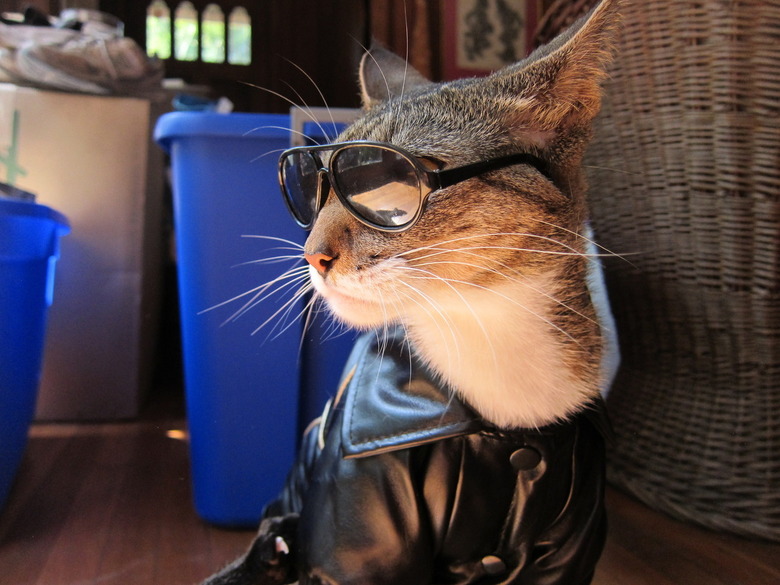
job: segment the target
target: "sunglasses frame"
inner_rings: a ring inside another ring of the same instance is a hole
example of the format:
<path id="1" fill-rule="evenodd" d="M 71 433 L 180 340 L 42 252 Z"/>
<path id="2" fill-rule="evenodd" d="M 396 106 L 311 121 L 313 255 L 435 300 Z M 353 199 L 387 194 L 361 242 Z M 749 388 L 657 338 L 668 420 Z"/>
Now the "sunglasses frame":
<path id="1" fill-rule="evenodd" d="M 391 232 L 400 232 L 410 229 L 420 218 L 424 210 L 428 198 L 434 192 L 488 172 L 520 164 L 531 165 L 550 180 L 550 176 L 547 164 L 536 156 L 529 153 L 517 153 L 476 162 L 449 169 L 430 169 L 424 166 L 418 157 L 399 147 L 386 143 L 360 140 L 322 145 L 294 147 L 286 150 L 280 155 L 278 169 L 279 184 L 287 207 L 297 224 L 304 229 L 311 229 L 327 197 L 328 189 L 323 188 L 325 179 L 345 209 L 363 224 L 380 231 Z M 387 226 L 375 223 L 362 216 L 350 203 L 347 196 L 341 192 L 332 169 L 332 162 L 339 152 L 347 149 L 362 146 L 373 147 L 388 150 L 403 157 L 410 162 L 416 173 L 421 185 L 420 199 L 414 217 L 405 223 L 397 226 Z M 284 165 L 288 156 L 304 152 L 311 157 L 317 166 L 317 190 L 313 214 L 310 222 L 302 222 L 293 206 L 284 181 Z M 332 150 L 327 167 L 323 165 L 322 160 L 317 153 Z"/>

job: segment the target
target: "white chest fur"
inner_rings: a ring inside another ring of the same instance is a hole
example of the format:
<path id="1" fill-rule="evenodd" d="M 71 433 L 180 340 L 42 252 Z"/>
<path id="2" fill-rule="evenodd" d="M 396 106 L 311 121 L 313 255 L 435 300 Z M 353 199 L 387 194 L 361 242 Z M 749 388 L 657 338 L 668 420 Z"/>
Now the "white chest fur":
<path id="1" fill-rule="evenodd" d="M 550 279 L 540 278 L 524 287 L 513 286 L 491 291 L 471 290 L 454 293 L 448 299 L 440 300 L 437 311 L 412 311 L 405 321 L 412 342 L 418 354 L 473 407 L 488 420 L 502 427 L 534 427 L 548 424 L 575 411 L 590 398 L 587 384 L 577 378 L 565 361 L 560 340 L 560 331 L 544 316 L 550 314 Z"/>

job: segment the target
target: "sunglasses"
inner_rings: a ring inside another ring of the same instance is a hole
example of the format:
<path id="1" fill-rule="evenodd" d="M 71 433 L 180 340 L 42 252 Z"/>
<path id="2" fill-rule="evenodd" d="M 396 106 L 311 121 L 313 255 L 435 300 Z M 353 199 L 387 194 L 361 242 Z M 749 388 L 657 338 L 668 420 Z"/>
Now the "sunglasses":
<path id="1" fill-rule="evenodd" d="M 279 161 L 279 182 L 287 206 L 297 223 L 306 230 L 311 228 L 331 188 L 342 204 L 352 215 L 364 224 L 378 230 L 398 232 L 409 229 L 422 215 L 427 199 L 432 193 L 487 172 L 519 164 L 531 165 L 549 178 L 546 164 L 534 155 L 523 153 L 508 155 L 449 169 L 431 170 L 417 157 L 398 147 L 383 143 L 356 141 L 319 146 L 296 147 L 283 152 Z"/>

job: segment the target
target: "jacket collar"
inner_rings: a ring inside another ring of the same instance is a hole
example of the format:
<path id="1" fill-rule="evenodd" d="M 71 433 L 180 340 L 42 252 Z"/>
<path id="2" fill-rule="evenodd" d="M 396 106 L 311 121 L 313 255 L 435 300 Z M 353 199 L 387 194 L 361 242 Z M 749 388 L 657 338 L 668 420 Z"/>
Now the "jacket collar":
<path id="1" fill-rule="evenodd" d="M 438 380 L 411 352 L 403 330 L 399 327 L 383 336 L 379 333 L 368 333 L 358 339 L 345 369 L 347 373 L 342 383 L 345 388 L 343 399 L 343 422 L 340 432 L 345 458 L 357 458 L 397 450 L 482 431 L 499 431 L 458 398 L 452 390 Z M 555 434 L 584 418 L 610 443 L 614 435 L 602 398 L 598 397 L 571 420 L 552 424 L 541 429 L 519 429 L 502 433 L 539 434 Z"/>
<path id="2" fill-rule="evenodd" d="M 445 385 L 437 383 L 433 375 L 412 355 L 402 330 L 398 329 L 388 334 L 386 339 L 380 339 L 378 334 L 367 334 L 358 340 L 347 368 L 351 375 L 344 400 L 344 423 L 341 428 L 342 442 L 346 457 L 361 457 L 400 449 L 476 432 L 483 428 L 480 417 L 459 400 Z"/>

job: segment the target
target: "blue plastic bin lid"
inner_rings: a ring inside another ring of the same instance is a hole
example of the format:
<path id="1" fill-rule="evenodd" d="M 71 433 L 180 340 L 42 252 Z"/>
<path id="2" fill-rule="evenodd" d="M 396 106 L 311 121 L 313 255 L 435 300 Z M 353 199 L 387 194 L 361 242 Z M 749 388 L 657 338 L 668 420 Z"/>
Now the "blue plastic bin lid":
<path id="1" fill-rule="evenodd" d="M 58 239 L 70 231 L 69 222 L 63 214 L 47 206 L 27 201 L 0 197 L 0 258 L 10 259 L 15 258 L 54 256 L 58 254 Z"/>
<path id="2" fill-rule="evenodd" d="M 52 305 L 54 284 L 54 266 L 59 256 L 59 239 L 70 231 L 69 222 L 63 214 L 47 206 L 27 201 L 4 198 L 0 198 L 0 264 L 17 261 L 43 263 L 47 266 L 47 279 L 45 287 L 45 301 L 48 306 Z"/>
<path id="3" fill-rule="evenodd" d="M 48 206 L 25 200 L 12 198 L 0 197 L 0 215 L 10 215 L 15 216 L 41 218 L 53 221 L 58 224 L 64 230 L 63 234 L 68 232 L 70 228 L 68 219 L 60 212 Z"/>
<path id="4" fill-rule="evenodd" d="M 272 137 L 288 137 L 290 133 L 290 116 L 285 114 L 265 114 L 235 113 L 223 114 L 212 112 L 171 112 L 160 117 L 156 125 L 154 135 L 155 141 L 167 151 L 170 151 L 171 145 L 175 139 L 185 137 L 222 137 L 234 139 L 252 139 Z"/>

